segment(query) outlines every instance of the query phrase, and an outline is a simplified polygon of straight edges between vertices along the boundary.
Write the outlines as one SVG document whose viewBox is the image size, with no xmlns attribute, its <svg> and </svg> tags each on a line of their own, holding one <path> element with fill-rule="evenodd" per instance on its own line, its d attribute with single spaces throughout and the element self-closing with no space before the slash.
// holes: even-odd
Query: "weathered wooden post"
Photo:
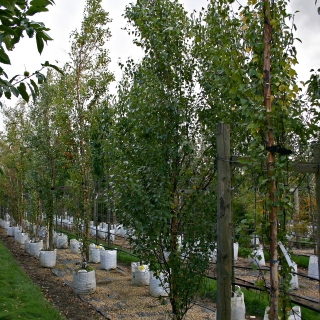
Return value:
<svg viewBox="0 0 320 320">
<path fill-rule="evenodd" d="M 231 185 L 230 162 L 230 129 L 229 125 L 223 124 L 217 124 L 217 156 L 218 178 L 218 190 L 217 213 L 217 307 L 216 320 L 231 320 L 231 305 L 232 253 L 232 230 L 231 207 Z"/>
<path fill-rule="evenodd" d="M 317 163 L 318 169 L 316 173 L 315 172 L 316 190 L 316 207 L 317 227 L 317 246 L 318 266 L 318 273 L 320 276 L 320 144 L 315 144 L 314 147 L 314 161 L 316 165 Z M 319 294 L 320 292 L 320 286 L 319 288 Z"/>
</svg>

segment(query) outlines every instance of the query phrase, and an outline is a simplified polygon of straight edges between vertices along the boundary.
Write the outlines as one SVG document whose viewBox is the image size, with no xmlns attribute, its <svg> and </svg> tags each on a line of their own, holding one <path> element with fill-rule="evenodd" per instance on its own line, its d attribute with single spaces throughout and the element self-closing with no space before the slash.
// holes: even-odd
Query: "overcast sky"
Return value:
<svg viewBox="0 0 320 320">
<path fill-rule="evenodd" d="M 68 59 L 69 43 L 69 36 L 72 30 L 80 27 L 84 8 L 85 0 L 55 0 L 56 5 L 49 7 L 49 12 L 39 14 L 34 16 L 34 20 L 44 22 L 46 26 L 51 29 L 48 33 L 55 41 L 49 41 L 40 57 L 36 49 L 35 39 L 23 39 L 10 54 L 12 69 L 9 73 L 10 76 L 27 71 L 31 72 L 38 69 L 40 63 L 48 60 L 51 64 L 58 60 L 58 65 L 62 66 Z M 290 8 L 290 12 L 300 11 L 296 16 L 295 21 L 297 28 L 296 36 L 302 40 L 303 44 L 297 43 L 298 58 L 299 64 L 296 68 L 300 80 L 307 80 L 309 76 L 311 68 L 317 69 L 320 68 L 320 17 L 317 13 L 316 7 L 313 0 L 291 0 Z M 105 10 L 109 12 L 113 21 L 109 26 L 112 33 L 112 37 L 108 45 L 112 62 L 110 68 L 115 74 L 116 80 L 120 80 L 121 74 L 117 62 L 119 58 L 124 62 L 129 56 L 138 59 L 141 57 L 141 51 L 132 44 L 132 38 L 127 35 L 126 31 L 120 29 L 127 25 L 122 16 L 126 5 L 134 0 L 103 0 L 102 5 Z M 203 7 L 207 6 L 208 0 L 179 0 L 184 4 L 186 9 L 190 12 L 194 9 L 198 11 Z"/>
</svg>

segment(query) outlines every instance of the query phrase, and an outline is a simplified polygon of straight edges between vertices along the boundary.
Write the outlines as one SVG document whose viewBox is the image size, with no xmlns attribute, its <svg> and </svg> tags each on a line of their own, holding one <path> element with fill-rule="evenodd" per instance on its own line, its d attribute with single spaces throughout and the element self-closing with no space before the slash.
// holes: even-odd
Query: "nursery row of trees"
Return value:
<svg viewBox="0 0 320 320">
<path fill-rule="evenodd" d="M 311 144 L 319 139 L 319 76 L 315 72 L 309 81 L 306 93 L 298 86 L 294 67 L 297 62 L 295 45 L 293 16 L 287 12 L 287 1 L 250 1 L 244 6 L 225 0 L 213 0 L 199 13 L 188 14 L 177 0 L 141 0 L 126 6 L 127 30 L 133 37 L 133 42 L 143 50 L 144 55 L 139 63 L 129 59 L 121 65 L 123 76 L 117 87 L 117 95 L 111 95 L 108 88 L 114 77 L 108 68 L 110 61 L 106 47 L 111 34 L 108 25 L 111 21 L 100 1 L 87 0 L 80 30 L 71 33 L 70 61 L 63 68 L 63 73 L 48 71 L 45 82 L 35 92 L 38 97 L 29 102 L 21 101 L 14 107 L 4 109 L 5 129 L 1 137 L 1 168 L 0 177 L 2 205 L 7 207 L 17 222 L 21 223 L 25 212 L 34 217 L 39 217 L 44 212 L 52 232 L 53 225 L 52 216 L 57 213 L 57 206 L 64 206 L 70 214 L 84 222 L 86 233 L 93 216 L 93 202 L 96 195 L 102 193 L 109 207 L 120 222 L 132 230 L 136 253 L 156 271 L 163 271 L 170 286 L 170 298 L 174 319 L 181 319 L 192 304 L 209 263 L 209 253 L 215 242 L 217 159 L 215 131 L 217 122 L 229 123 L 231 128 L 231 154 L 249 158 L 240 169 L 234 169 L 232 180 L 236 205 L 245 210 L 236 221 L 252 219 L 254 191 L 251 198 L 237 198 L 237 194 L 251 186 L 258 190 L 258 212 L 276 206 L 279 230 L 278 238 L 285 243 L 286 225 L 293 210 L 290 192 L 290 183 L 299 184 L 300 177 L 288 172 L 288 153 L 292 159 L 308 161 L 312 156 Z M 272 31 L 270 54 L 271 62 L 271 93 L 269 97 L 272 107 L 269 111 L 264 108 L 263 25 L 266 18 Z M 275 158 L 272 174 L 267 176 L 264 165 L 267 153 L 272 153 Z M 274 201 L 267 198 L 268 182 L 275 180 L 276 189 Z M 267 150 L 267 134 L 272 130 L 274 149 Z M 178 244 L 178 237 L 182 235 L 182 244 Z M 169 260 L 165 259 L 166 252 L 170 252 Z"/>
</svg>

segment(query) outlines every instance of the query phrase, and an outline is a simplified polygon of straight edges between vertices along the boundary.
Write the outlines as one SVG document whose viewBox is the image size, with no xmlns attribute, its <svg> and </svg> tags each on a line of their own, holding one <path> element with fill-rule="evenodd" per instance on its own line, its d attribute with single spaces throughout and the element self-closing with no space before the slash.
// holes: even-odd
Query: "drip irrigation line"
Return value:
<svg viewBox="0 0 320 320">
<path fill-rule="evenodd" d="M 194 304 L 201 307 L 206 309 L 212 312 L 216 312 L 216 309 L 213 309 L 205 305 L 195 301 L 193 301 Z"/>
</svg>

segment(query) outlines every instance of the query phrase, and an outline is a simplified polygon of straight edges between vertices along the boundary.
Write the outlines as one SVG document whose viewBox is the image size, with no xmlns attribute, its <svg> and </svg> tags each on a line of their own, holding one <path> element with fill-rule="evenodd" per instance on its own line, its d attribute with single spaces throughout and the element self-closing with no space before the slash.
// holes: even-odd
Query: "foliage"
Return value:
<svg viewBox="0 0 320 320">
<path fill-rule="evenodd" d="M 201 133 L 202 128 L 199 122 L 195 75 L 196 66 L 192 54 L 192 38 L 191 21 L 178 1 L 139 1 L 126 7 L 126 17 L 133 28 L 127 27 L 129 33 L 135 35 L 134 43 L 144 50 L 145 55 L 140 64 L 136 64 L 130 59 L 123 68 L 124 77 L 119 87 L 117 107 L 117 139 L 119 151 L 117 170 L 121 169 L 121 176 L 114 178 L 117 192 L 117 216 L 124 225 L 130 229 L 134 230 L 131 239 L 142 260 L 151 263 L 152 270 L 163 272 L 170 287 L 170 298 L 173 314 L 176 319 L 181 319 L 190 307 L 201 282 L 209 261 L 209 249 L 211 245 L 214 218 L 212 212 L 215 202 L 211 186 L 215 173 L 214 162 L 210 153 L 211 143 L 203 140 Z M 166 252 L 170 253 L 169 260 L 165 259 Z"/>
<path fill-rule="evenodd" d="M 13 0 L 11 1 L 2 1 L 0 5 L 0 65 L 0 98 L 4 94 L 7 99 L 10 99 L 12 94 L 17 97 L 21 96 L 25 101 L 29 102 L 29 96 L 27 90 L 28 87 L 34 99 L 35 99 L 39 92 L 38 84 L 33 80 L 33 76 L 35 76 L 39 85 L 45 80 L 45 75 L 41 72 L 44 68 L 49 67 L 59 70 L 56 66 L 51 64 L 47 61 L 43 64 L 41 69 L 32 73 L 25 71 L 24 75 L 15 75 L 12 79 L 8 80 L 7 74 L 2 66 L 11 64 L 8 51 L 12 51 L 19 42 L 22 37 L 26 34 L 30 39 L 35 36 L 38 52 L 42 54 L 44 43 L 53 39 L 45 32 L 49 30 L 42 22 L 35 22 L 29 18 L 38 13 L 48 11 L 48 6 L 54 4 L 54 0 L 34 0 L 30 1 L 20 0 Z M 29 78 L 30 82 L 26 82 Z"/>
<path fill-rule="evenodd" d="M 91 192 L 93 188 L 97 162 L 91 152 L 94 151 L 92 138 L 99 137 L 99 117 L 108 105 L 106 101 L 109 83 L 115 79 L 108 69 L 110 59 L 104 45 L 111 35 L 107 25 L 110 21 L 108 14 L 101 8 L 101 1 L 87 0 L 85 6 L 83 19 L 80 31 L 74 30 L 71 35 L 71 40 L 70 62 L 65 65 L 65 75 L 60 77 L 60 85 L 59 103 L 63 111 L 63 115 L 67 124 L 63 130 L 64 140 L 67 144 L 66 157 L 68 161 L 67 165 L 70 178 L 68 182 L 71 192 L 77 200 L 78 206 L 76 215 L 82 219 L 85 236 L 84 243 L 87 259 L 89 258 L 89 249 L 87 245 L 88 231 L 88 225 L 92 215 L 92 205 Z"/>
<path fill-rule="evenodd" d="M 24 194 L 25 190 L 25 179 L 29 161 L 29 153 L 27 148 L 25 139 L 28 131 L 28 120 L 24 112 L 25 104 L 21 103 L 14 108 L 7 108 L 4 113 L 5 117 L 6 134 L 2 136 L 1 147 L 1 165 L 4 173 L 1 177 L 1 183 L 9 212 L 12 212 L 11 216 L 18 225 L 23 225 L 24 212 L 26 207 L 26 198 Z"/>
<path fill-rule="evenodd" d="M 56 109 L 56 84 L 52 73 L 49 72 L 45 83 L 41 85 L 39 97 L 36 103 L 30 105 L 28 116 L 31 128 L 30 133 L 26 139 L 29 148 L 32 153 L 33 164 L 30 170 L 31 178 L 29 181 L 29 186 L 34 185 L 41 197 L 42 209 L 46 219 L 46 224 L 49 228 L 49 238 L 48 249 L 53 249 L 53 222 L 54 216 L 57 211 L 56 205 L 56 201 L 61 195 L 59 188 L 64 185 L 67 178 L 63 165 L 65 161 L 64 152 L 64 147 L 61 143 L 60 135 L 61 135 L 59 128 L 64 126 L 59 116 L 59 110 Z"/>
</svg>

